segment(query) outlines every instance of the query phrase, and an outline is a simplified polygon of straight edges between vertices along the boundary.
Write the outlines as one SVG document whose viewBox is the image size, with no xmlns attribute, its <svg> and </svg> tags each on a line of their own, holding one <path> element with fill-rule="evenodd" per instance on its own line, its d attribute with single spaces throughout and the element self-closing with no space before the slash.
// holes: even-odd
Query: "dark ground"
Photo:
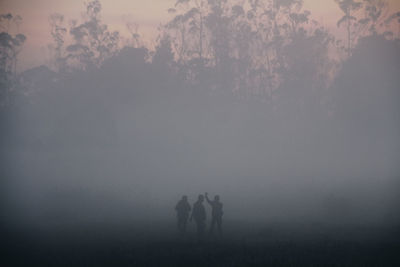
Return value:
<svg viewBox="0 0 400 267">
<path fill-rule="evenodd" d="M 400 232 L 398 227 L 356 226 L 338 226 L 318 224 L 266 224 L 236 223 L 234 227 L 226 227 L 223 240 L 218 240 L 209 237 L 202 243 L 196 242 L 191 224 L 188 235 L 184 238 L 177 238 L 173 225 L 147 224 L 131 226 L 103 226 L 73 227 L 41 228 L 18 230 L 14 227 L 3 228 L 2 241 L 2 266 L 400 266 Z"/>
</svg>

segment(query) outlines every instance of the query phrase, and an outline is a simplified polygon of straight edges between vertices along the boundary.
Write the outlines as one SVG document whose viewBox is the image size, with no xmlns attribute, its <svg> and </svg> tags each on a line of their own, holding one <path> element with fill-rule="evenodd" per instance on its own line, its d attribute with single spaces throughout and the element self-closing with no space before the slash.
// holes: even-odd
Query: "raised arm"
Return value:
<svg viewBox="0 0 400 267">
<path fill-rule="evenodd" d="M 206 191 L 205 196 L 205 197 L 207 201 L 211 206 L 212 202 L 208 197 L 208 194 Z"/>
</svg>

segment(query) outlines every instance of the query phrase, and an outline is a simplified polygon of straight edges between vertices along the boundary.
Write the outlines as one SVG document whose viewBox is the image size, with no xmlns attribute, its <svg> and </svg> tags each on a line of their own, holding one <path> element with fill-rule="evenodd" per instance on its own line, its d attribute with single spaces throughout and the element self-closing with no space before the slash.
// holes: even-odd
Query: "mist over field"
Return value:
<svg viewBox="0 0 400 267">
<path fill-rule="evenodd" d="M 159 231 L 155 225 L 174 225 L 176 218 L 174 207 L 182 195 L 187 195 L 192 205 L 200 194 L 220 195 L 224 208 L 223 226 L 227 228 L 272 225 L 347 225 L 390 227 L 399 226 L 400 180 L 400 44 L 398 31 L 400 13 L 386 11 L 385 1 L 336 1 L 344 13 L 337 26 L 346 33 L 346 38 L 340 39 L 310 17 L 310 12 L 302 9 L 302 1 L 208 1 L 179 1 L 170 9 L 171 21 L 162 26 L 154 48 L 144 46 L 137 33 L 133 33 L 129 42 L 122 42 L 118 32 L 112 32 L 101 20 L 101 2 L 96 0 L 86 3 L 83 19 L 69 25 L 61 14 L 53 14 L 49 20 L 54 43 L 50 48 L 54 57 L 48 66 L 39 66 L 20 73 L 15 72 L 17 57 L 26 37 L 3 28 L 0 35 L 1 61 L 0 135 L 1 149 L 1 225 L 9 228 L 50 230 L 94 226 L 126 225 L 138 231 L 142 224 L 147 231 Z M 1 15 L 1 23 L 17 23 L 16 16 Z M 345 17 L 354 13 L 357 17 Z"/>
</svg>

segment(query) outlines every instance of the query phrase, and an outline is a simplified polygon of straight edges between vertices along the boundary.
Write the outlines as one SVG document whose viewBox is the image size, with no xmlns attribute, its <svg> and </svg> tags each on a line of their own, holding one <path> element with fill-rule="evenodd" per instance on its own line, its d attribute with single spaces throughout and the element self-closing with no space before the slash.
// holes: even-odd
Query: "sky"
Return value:
<svg viewBox="0 0 400 267">
<path fill-rule="evenodd" d="M 19 15 L 24 19 L 20 27 L 20 31 L 27 36 L 27 41 L 20 55 L 18 69 L 21 71 L 41 64 L 45 64 L 48 57 L 47 45 L 51 43 L 50 30 L 48 19 L 49 15 L 53 13 L 60 13 L 64 15 L 67 21 L 74 19 L 80 19 L 84 8 L 84 0 L 70 0 L 66 1 L 56 0 L 0 0 L 0 13 L 11 13 L 15 15 Z M 134 22 L 139 24 L 139 32 L 146 43 L 151 44 L 155 39 L 157 35 L 157 28 L 161 23 L 165 23 L 169 19 L 168 8 L 172 7 L 177 0 L 153 0 L 149 1 L 137 0 L 101 0 L 102 6 L 102 18 L 105 23 L 109 25 L 110 29 L 120 31 L 123 35 L 127 33 L 125 26 L 126 22 Z M 316 19 L 333 31 L 337 31 L 336 26 L 336 22 L 341 17 L 341 12 L 333 0 L 304 0 L 304 9 L 310 10 L 314 19 Z M 389 0 L 390 9 L 394 11 L 400 10 L 400 0 Z"/>
</svg>

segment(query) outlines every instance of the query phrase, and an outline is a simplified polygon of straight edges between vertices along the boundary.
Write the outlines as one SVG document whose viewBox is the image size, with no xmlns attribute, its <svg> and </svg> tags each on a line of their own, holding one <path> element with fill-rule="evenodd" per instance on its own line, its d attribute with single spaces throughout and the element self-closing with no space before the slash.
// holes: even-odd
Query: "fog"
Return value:
<svg viewBox="0 0 400 267">
<path fill-rule="evenodd" d="M 232 1 L 224 6 L 212 6 L 200 11 L 207 15 L 203 33 L 189 29 L 186 43 L 175 33 L 186 29 L 179 26 L 189 22 L 178 16 L 164 27 L 155 50 L 138 45 L 112 47 L 111 32 L 103 32 L 108 53 L 91 45 L 90 24 L 75 25 L 70 31 L 75 41 L 59 53 L 55 65 L 35 67 L 2 82 L 1 130 L 2 222 L 8 225 L 51 227 L 127 223 L 175 222 L 175 203 L 186 194 L 192 205 L 199 194 L 219 195 L 224 205 L 224 225 L 241 222 L 282 223 L 368 224 L 393 225 L 399 224 L 400 182 L 400 110 L 399 106 L 400 64 L 399 36 L 388 36 L 377 30 L 363 36 L 351 47 L 338 47 L 336 41 L 323 26 L 310 26 L 307 13 L 299 10 L 292 29 L 285 28 L 286 7 L 275 6 L 270 10 L 281 16 L 274 27 L 272 18 L 255 17 L 264 23 L 265 30 L 254 28 L 252 15 L 258 16 L 254 8 L 235 6 Z M 87 22 L 97 16 L 88 11 Z M 198 22 L 197 13 L 191 19 Z"/>
</svg>

